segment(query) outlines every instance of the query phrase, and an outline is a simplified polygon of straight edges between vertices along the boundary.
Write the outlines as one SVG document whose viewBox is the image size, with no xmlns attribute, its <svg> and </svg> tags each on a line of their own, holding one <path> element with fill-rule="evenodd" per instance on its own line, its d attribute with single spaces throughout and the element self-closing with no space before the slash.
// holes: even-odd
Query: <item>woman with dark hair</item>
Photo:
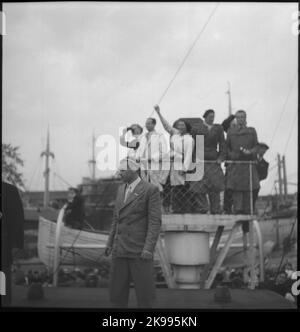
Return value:
<svg viewBox="0 0 300 332">
<path fill-rule="evenodd" d="M 222 126 L 218 124 L 214 124 L 214 120 L 215 114 L 214 110 L 210 109 L 203 114 L 204 122 L 204 165 L 204 174 L 202 180 L 192 185 L 192 190 L 198 194 L 200 209 L 200 213 L 205 213 L 209 210 L 211 214 L 217 214 L 221 213 L 220 194 L 224 189 L 224 175 L 221 166 L 222 161 L 225 159 L 226 151 L 226 145 Z M 208 199 L 210 208 L 208 209 Z"/>
<path fill-rule="evenodd" d="M 190 134 L 191 130 L 191 126 L 187 122 L 182 119 L 179 119 L 171 126 L 165 118 L 161 115 L 159 106 L 157 104 L 154 108 L 160 119 L 164 128 L 170 135 L 170 173 L 171 197 L 171 202 L 172 212 L 179 213 L 190 212 L 190 197 L 188 189 L 188 184 L 186 180 L 186 173 L 190 170 L 192 162 L 192 157 L 194 145 L 194 140 Z"/>
</svg>

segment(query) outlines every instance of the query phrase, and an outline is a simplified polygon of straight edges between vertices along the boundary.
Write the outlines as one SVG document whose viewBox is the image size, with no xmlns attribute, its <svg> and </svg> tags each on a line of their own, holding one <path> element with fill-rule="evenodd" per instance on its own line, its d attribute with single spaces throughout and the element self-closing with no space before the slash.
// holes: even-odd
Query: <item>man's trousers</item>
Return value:
<svg viewBox="0 0 300 332">
<path fill-rule="evenodd" d="M 6 295 L 1 295 L 1 307 L 10 307 L 11 305 L 12 294 L 11 291 L 11 278 L 12 280 L 11 273 L 11 266 L 4 266 L 6 267 L 2 267 L 2 271 L 5 275 L 6 293 Z"/>
<path fill-rule="evenodd" d="M 137 299 L 138 307 L 143 308 L 151 308 L 155 298 L 155 284 L 154 275 L 153 260 L 146 260 L 139 258 L 113 257 L 111 265 L 109 289 L 110 295 L 110 299 L 114 307 L 118 307 L 120 308 L 128 306 L 130 283 L 132 280 L 134 285 Z"/>
</svg>

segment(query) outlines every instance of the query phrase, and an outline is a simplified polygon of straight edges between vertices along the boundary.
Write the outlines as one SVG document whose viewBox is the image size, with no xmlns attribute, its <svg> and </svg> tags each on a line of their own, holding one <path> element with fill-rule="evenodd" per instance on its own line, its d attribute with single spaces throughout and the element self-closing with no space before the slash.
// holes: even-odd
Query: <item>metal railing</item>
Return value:
<svg viewBox="0 0 300 332">
<path fill-rule="evenodd" d="M 191 181 L 186 181 L 184 185 L 171 185 L 170 180 L 170 175 L 169 173 L 167 182 L 163 186 L 163 190 L 161 193 L 163 210 L 163 214 L 180 213 L 179 209 L 172 209 L 172 199 L 175 203 L 181 200 L 182 204 L 186 205 L 181 213 L 196 213 L 197 207 L 195 201 L 200 194 L 202 200 L 205 195 L 206 201 L 210 201 L 209 196 L 211 194 L 209 190 L 201 194 L 193 192 L 190 188 L 191 186 Z M 254 208 L 253 185 L 253 168 L 257 163 L 257 161 L 242 161 L 225 160 L 221 161 L 226 165 L 232 165 L 236 164 L 245 165 L 249 165 L 249 205 L 249 209 L 250 215 L 254 215 Z M 227 190 L 226 185 L 225 177 L 228 176 L 223 171 L 220 163 L 215 160 L 197 160 L 195 165 L 200 165 L 202 162 L 204 165 L 215 164 L 220 164 L 220 167 L 214 170 L 216 173 L 222 171 L 224 177 L 224 184 L 225 190 L 219 191 L 219 194 Z M 201 211 L 201 205 L 199 209 L 198 213 L 208 213 L 212 209 L 207 209 L 208 211 L 204 208 L 202 212 Z M 206 181 L 205 174 L 206 170 L 204 170 L 204 174 L 202 179 L 196 182 L 201 184 L 201 182 Z M 159 170 L 153 170 L 153 172 L 159 172 Z M 220 209 L 220 215 L 224 212 Z M 213 172 L 210 177 L 214 176 Z M 231 188 L 232 192 L 235 190 Z M 216 194 L 218 192 L 211 192 Z M 200 204 L 199 200 L 197 204 Z"/>
</svg>

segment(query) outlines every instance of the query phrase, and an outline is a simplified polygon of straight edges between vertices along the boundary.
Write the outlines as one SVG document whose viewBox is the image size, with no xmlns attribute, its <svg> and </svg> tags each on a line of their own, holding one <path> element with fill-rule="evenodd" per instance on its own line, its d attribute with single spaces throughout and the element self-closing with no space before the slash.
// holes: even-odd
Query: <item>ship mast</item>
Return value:
<svg viewBox="0 0 300 332">
<path fill-rule="evenodd" d="M 50 150 L 50 139 L 49 124 L 48 126 L 47 133 L 47 137 L 46 150 L 41 153 L 41 157 L 45 156 L 45 169 L 44 173 L 45 181 L 44 200 L 44 207 L 47 207 L 49 204 L 49 184 L 50 176 L 49 159 L 51 156 L 54 160 L 54 155 Z"/>
<path fill-rule="evenodd" d="M 92 179 L 94 182 L 95 178 L 96 165 L 95 154 L 95 135 L 93 131 L 92 142 L 92 158 L 93 159 L 89 160 L 89 164 L 91 164 L 92 168 Z"/>
<path fill-rule="evenodd" d="M 232 109 L 231 94 L 231 89 L 230 82 L 228 82 L 228 91 L 227 89 L 226 94 L 228 94 L 228 106 L 229 112 L 228 116 L 230 116 L 232 113 Z"/>
</svg>

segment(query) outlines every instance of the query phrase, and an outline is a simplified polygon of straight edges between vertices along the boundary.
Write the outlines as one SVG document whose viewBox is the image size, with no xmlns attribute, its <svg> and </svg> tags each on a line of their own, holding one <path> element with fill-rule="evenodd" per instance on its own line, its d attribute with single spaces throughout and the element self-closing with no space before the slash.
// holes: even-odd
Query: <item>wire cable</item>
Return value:
<svg viewBox="0 0 300 332">
<path fill-rule="evenodd" d="M 204 25 L 196 37 L 194 41 L 190 47 L 189 48 L 186 54 L 169 82 L 159 99 L 157 103 L 159 105 L 162 101 L 166 95 L 171 86 L 184 65 L 187 59 L 191 53 L 196 44 L 200 38 L 202 34 L 206 28 L 209 22 L 215 13 L 220 4 L 219 1 L 212 11 Z M 154 110 L 153 109 L 150 116 L 153 114 Z"/>
</svg>

